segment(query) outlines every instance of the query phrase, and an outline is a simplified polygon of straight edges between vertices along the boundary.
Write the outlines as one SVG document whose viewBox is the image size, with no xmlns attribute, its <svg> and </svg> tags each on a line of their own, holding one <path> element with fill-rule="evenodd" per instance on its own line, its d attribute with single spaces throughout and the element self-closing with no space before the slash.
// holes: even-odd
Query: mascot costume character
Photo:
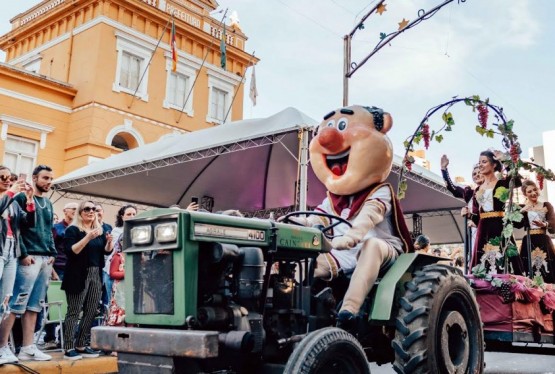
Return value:
<svg viewBox="0 0 555 374">
<path fill-rule="evenodd" d="M 381 271 L 387 269 L 401 253 L 413 251 L 412 242 L 397 199 L 391 185 L 385 182 L 392 168 L 393 152 L 392 145 L 386 134 L 392 127 L 392 116 L 377 107 L 350 106 L 336 110 L 326 115 L 316 131 L 309 148 L 312 167 L 317 177 L 327 187 L 327 198 L 314 210 L 339 216 L 347 220 L 353 225 L 349 228 L 345 223 L 335 226 L 331 252 L 318 255 L 315 276 L 323 279 L 330 280 L 338 276 L 340 272 L 352 276 L 338 316 L 338 326 L 348 329 L 353 327 L 359 310 Z M 312 215 L 300 222 L 306 225 L 330 225 L 327 218 Z"/>
</svg>

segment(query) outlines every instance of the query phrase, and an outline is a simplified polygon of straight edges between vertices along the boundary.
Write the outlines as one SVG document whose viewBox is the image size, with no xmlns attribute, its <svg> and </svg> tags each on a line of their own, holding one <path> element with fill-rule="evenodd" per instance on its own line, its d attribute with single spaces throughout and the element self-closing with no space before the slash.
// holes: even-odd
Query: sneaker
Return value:
<svg viewBox="0 0 555 374">
<path fill-rule="evenodd" d="M 33 344 L 28 346 L 23 347 L 22 346 L 18 357 L 21 360 L 49 361 L 53 358 L 49 355 L 44 353 L 37 348 L 36 345 Z"/>
<path fill-rule="evenodd" d="M 75 360 L 80 360 L 84 357 L 78 353 L 77 352 L 75 349 L 71 349 L 73 350 L 65 351 L 63 358 L 68 360 L 77 361 Z"/>
<path fill-rule="evenodd" d="M 44 350 L 50 350 L 60 348 L 59 344 L 58 344 L 54 341 L 44 342 Z"/>
<path fill-rule="evenodd" d="M 81 350 L 76 348 L 75 351 L 82 356 L 86 358 L 94 358 L 99 357 L 100 351 L 93 350 L 93 349 L 89 347 L 85 347 L 85 348 Z"/>
<path fill-rule="evenodd" d="M 6 360 L 7 360 L 7 363 L 14 363 L 19 361 L 17 357 L 15 356 L 11 350 L 8 345 L 5 346 L 0 348 L 0 355 L 1 359 Z"/>
</svg>

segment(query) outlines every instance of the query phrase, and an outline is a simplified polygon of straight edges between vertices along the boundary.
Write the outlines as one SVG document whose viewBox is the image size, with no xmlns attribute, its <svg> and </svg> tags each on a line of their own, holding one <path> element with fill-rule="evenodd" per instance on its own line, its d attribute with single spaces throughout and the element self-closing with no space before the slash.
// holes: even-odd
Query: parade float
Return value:
<svg viewBox="0 0 555 374">
<path fill-rule="evenodd" d="M 414 132 L 405 142 L 405 152 L 403 168 L 400 174 L 398 195 L 403 198 L 408 192 L 405 177 L 411 170 L 415 160 L 411 155 L 416 145 L 422 144 L 427 150 L 432 142 L 439 143 L 443 140 L 443 136 L 455 128 L 455 120 L 450 110 L 454 105 L 462 103 L 476 113 L 478 122 L 474 129 L 477 134 L 490 138 L 500 137 L 504 155 L 502 160 L 505 170 L 503 177 L 510 180 L 509 188 L 499 187 L 493 193 L 504 203 L 503 228 L 500 236 L 490 238 L 484 249 L 484 255 L 471 266 L 472 251 L 470 230 L 466 230 L 465 249 L 465 274 L 475 292 L 484 328 L 484 336 L 489 347 L 508 347 L 512 342 L 535 343 L 555 343 L 553 320 L 555 308 L 555 288 L 553 284 L 544 282 L 540 269 L 547 271 L 546 253 L 529 245 L 522 246 L 523 256 L 527 261 L 526 268 L 532 270 L 523 275 L 511 273 L 510 261 L 519 255 L 519 249 L 512 238 L 515 227 L 520 225 L 524 217 L 514 195 L 516 183 L 520 178 L 519 171 L 526 170 L 536 177 L 538 187 L 542 189 L 545 180 L 554 181 L 554 172 L 532 162 L 523 160 L 520 156 L 522 152 L 514 129 L 515 125 L 512 120 L 507 120 L 503 109 L 477 96 L 456 98 L 432 108 L 428 111 Z M 431 127 L 431 117 L 437 113 L 441 113 L 441 126 L 436 129 Z M 531 229 L 526 232 L 526 242 L 530 242 Z"/>
</svg>

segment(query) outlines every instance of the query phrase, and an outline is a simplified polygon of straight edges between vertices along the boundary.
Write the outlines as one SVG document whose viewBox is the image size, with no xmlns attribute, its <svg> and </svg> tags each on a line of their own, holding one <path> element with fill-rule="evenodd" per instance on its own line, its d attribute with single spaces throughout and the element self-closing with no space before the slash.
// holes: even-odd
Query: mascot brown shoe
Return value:
<svg viewBox="0 0 555 374">
<path fill-rule="evenodd" d="M 336 110 L 325 116 L 310 144 L 310 160 L 315 174 L 328 190 L 327 197 L 315 210 L 339 216 L 352 223 L 351 229 L 345 224 L 338 224 L 334 229 L 331 252 L 318 256 L 315 277 L 331 280 L 341 272 L 348 276 L 352 274 L 350 283 L 338 316 L 338 325 L 352 326 L 363 302 L 376 280 L 381 269 L 389 267 L 401 253 L 412 250 L 412 243 L 397 199 L 390 184 L 385 182 L 392 168 L 393 150 L 391 143 L 386 134 L 392 127 L 392 116 L 377 107 L 351 106 Z M 307 218 L 305 224 L 310 225 L 321 224 L 328 225 L 327 219 L 313 215 Z"/>
</svg>

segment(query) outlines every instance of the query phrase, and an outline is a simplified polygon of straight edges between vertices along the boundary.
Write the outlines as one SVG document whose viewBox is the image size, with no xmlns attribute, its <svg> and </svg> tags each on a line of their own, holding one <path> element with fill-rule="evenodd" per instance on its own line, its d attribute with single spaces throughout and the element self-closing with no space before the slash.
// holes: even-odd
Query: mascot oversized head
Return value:
<svg viewBox="0 0 555 374">
<path fill-rule="evenodd" d="M 393 156 L 392 144 L 386 134 L 392 127 L 392 116 L 377 107 L 351 106 L 336 110 L 326 115 L 323 121 L 318 127 L 315 135 L 310 144 L 310 160 L 315 174 L 331 193 L 338 195 L 352 195 L 375 184 L 385 181 L 391 171 Z"/>
</svg>

